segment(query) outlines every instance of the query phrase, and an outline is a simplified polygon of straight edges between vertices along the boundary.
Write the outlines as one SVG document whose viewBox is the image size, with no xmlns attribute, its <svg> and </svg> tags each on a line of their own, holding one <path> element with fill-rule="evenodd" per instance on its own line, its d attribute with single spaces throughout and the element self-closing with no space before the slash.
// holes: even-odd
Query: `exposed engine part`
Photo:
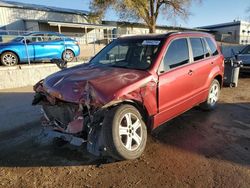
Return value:
<svg viewBox="0 0 250 188">
<path fill-rule="evenodd" d="M 75 113 L 77 106 L 72 105 L 60 104 L 62 105 L 59 104 L 55 105 L 43 105 L 43 109 L 46 115 L 50 121 L 54 121 L 58 122 L 63 129 L 66 129 L 68 124 L 72 121 L 74 120 Z"/>
</svg>

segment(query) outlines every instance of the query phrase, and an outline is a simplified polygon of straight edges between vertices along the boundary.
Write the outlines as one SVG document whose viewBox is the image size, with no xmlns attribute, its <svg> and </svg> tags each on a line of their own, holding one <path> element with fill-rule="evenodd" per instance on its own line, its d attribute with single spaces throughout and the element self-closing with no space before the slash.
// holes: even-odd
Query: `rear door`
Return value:
<svg viewBox="0 0 250 188">
<path fill-rule="evenodd" d="M 199 95 L 206 91 L 207 94 L 207 84 L 209 77 L 209 75 L 214 66 L 214 60 L 208 48 L 208 46 L 204 38 L 200 37 L 191 37 L 190 39 L 189 37 L 192 55 L 191 64 L 192 64 L 193 76 L 197 79 L 194 79 L 194 91 L 195 95 L 199 98 Z M 196 101 L 199 102 L 201 101 Z"/>
<path fill-rule="evenodd" d="M 189 102 L 192 97 L 193 85 L 192 71 L 190 61 L 190 52 L 187 38 L 180 38 L 175 40 L 171 41 L 168 47 L 165 55 L 161 64 L 159 71 L 159 86 L 158 90 L 159 96 L 158 104 L 159 108 L 159 113 L 156 124 L 158 125 L 174 117 L 184 111 L 192 107 L 192 103 Z"/>
</svg>

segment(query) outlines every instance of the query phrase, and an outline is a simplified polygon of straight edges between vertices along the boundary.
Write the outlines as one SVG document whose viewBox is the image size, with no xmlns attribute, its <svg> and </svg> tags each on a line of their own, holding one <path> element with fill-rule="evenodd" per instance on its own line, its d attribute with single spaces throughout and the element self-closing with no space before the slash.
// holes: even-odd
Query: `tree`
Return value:
<svg viewBox="0 0 250 188">
<path fill-rule="evenodd" d="M 140 20 L 144 22 L 148 26 L 150 33 L 155 33 L 156 27 L 156 22 L 159 14 L 165 15 L 167 20 L 171 17 L 179 16 L 185 19 L 190 15 L 189 10 L 190 5 L 192 0 L 91 0 L 90 8 L 94 14 L 92 16 L 103 16 L 109 8 L 113 8 L 120 16 L 120 18 L 128 20 L 128 19 L 133 20 Z"/>
</svg>

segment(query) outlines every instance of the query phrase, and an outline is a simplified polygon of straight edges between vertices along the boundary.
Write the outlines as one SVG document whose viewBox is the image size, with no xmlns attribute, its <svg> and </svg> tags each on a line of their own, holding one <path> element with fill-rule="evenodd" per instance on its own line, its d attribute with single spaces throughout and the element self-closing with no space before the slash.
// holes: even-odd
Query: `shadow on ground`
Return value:
<svg viewBox="0 0 250 188">
<path fill-rule="evenodd" d="M 180 116 L 160 127 L 153 132 L 153 139 L 149 139 L 148 146 L 154 142 L 158 142 L 169 145 L 210 158 L 215 158 L 221 160 L 225 160 L 243 165 L 250 165 L 250 103 L 245 103 L 241 104 L 220 104 L 215 112 L 203 112 L 197 109 L 193 109 Z M 21 167 L 42 166 L 60 166 L 83 165 L 98 165 L 105 162 L 87 153 L 85 146 L 80 147 L 76 147 L 66 144 L 64 145 L 47 138 L 40 136 L 41 129 L 39 127 L 39 122 L 35 122 L 26 126 L 25 129 L 12 133 L 1 136 L 0 145 L 0 166 L 5 167 L 13 167 L 17 166 Z M 164 150 L 164 146 L 160 149 Z"/>
<path fill-rule="evenodd" d="M 243 165 L 250 165 L 250 103 L 238 103 L 229 104 L 221 103 L 215 111 L 211 112 L 203 112 L 197 109 L 193 109 L 157 129 L 154 134 L 157 139 L 162 143 L 169 145 L 210 158 L 215 158 L 220 160 L 224 160 Z"/>
<path fill-rule="evenodd" d="M 215 159 L 228 161 L 242 165 L 250 165 L 250 102 L 244 102 L 230 103 L 225 101 L 225 96 L 214 112 L 204 112 L 197 108 L 191 110 L 178 117 L 158 128 L 153 133 L 153 138 L 149 135 L 148 148 L 153 148 L 149 145 L 159 144 L 163 146 L 150 156 L 156 158 L 160 155 L 162 151 L 166 152 L 166 146 L 171 146 L 189 152 Z M 0 167 L 22 167 L 45 166 L 60 166 L 89 165 L 91 164 L 98 165 L 105 162 L 101 159 L 93 156 L 87 152 L 85 146 L 80 147 L 76 147 L 66 144 L 61 144 L 56 143 L 51 139 L 41 136 L 40 121 L 35 117 L 32 122 L 28 123 L 12 131 L 5 132 L 0 134 Z M 14 103 L 25 98 L 23 93 L 10 93 L 10 95 L 13 99 Z M 19 115 L 17 110 L 12 117 L 18 120 Z M 0 93 L 0 99 L 4 99 L 3 95 L 9 95 L 4 93 Z M 29 102 L 30 107 L 26 108 L 28 112 L 33 110 Z M 31 93 L 26 92 L 25 96 L 31 96 Z M 231 89 L 226 89 L 227 94 L 231 92 Z M 20 111 L 23 107 L 16 106 Z M 147 148 L 145 155 L 150 151 Z M 0 113 L 4 114 L 2 108 Z M 27 104 L 24 101 L 20 104 Z M 32 120 L 32 116 L 28 117 Z"/>
</svg>

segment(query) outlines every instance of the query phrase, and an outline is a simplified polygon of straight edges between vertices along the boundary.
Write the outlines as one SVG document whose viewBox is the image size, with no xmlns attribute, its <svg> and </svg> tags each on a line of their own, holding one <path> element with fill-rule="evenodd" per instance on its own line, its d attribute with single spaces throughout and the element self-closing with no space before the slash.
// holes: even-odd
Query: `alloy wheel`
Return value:
<svg viewBox="0 0 250 188">
<path fill-rule="evenodd" d="M 64 60 L 68 62 L 71 62 L 74 58 L 74 53 L 70 50 L 66 50 L 64 53 Z"/>
<path fill-rule="evenodd" d="M 218 101 L 219 95 L 219 86 L 217 84 L 213 84 L 210 90 L 208 100 L 211 105 L 217 104 L 215 103 Z"/>
<path fill-rule="evenodd" d="M 2 58 L 2 63 L 8 66 L 12 66 L 16 64 L 17 60 L 16 56 L 11 53 L 5 53 Z"/>
<path fill-rule="evenodd" d="M 121 120 L 120 124 L 119 125 L 119 133 L 121 141 L 123 145 L 127 150 L 132 151 L 136 150 L 140 145 L 142 140 L 142 125 L 140 120 L 135 114 L 131 113 L 126 113 Z"/>
</svg>

